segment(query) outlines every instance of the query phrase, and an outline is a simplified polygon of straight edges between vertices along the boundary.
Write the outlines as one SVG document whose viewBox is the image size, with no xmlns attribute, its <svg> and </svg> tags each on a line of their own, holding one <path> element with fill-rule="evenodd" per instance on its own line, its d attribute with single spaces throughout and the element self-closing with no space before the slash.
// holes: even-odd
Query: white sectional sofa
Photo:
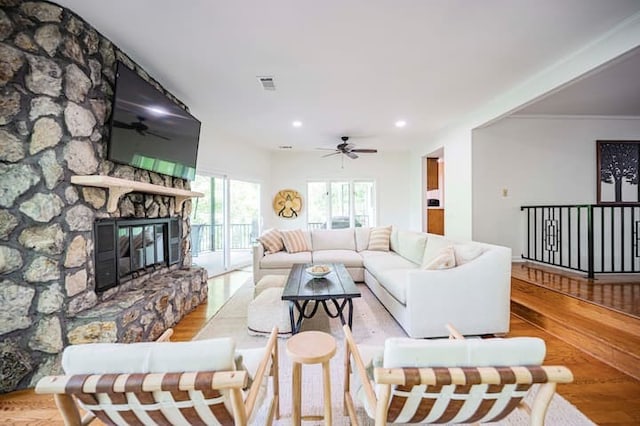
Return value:
<svg viewBox="0 0 640 426">
<path fill-rule="evenodd" d="M 497 334 L 506 333 L 509 329 L 510 299 L 511 249 L 504 247 L 476 242 L 462 242 L 450 240 L 438 235 L 393 229 L 390 240 L 390 251 L 368 251 L 369 228 L 347 228 L 349 229 L 304 231 L 312 251 L 293 253 L 284 251 L 265 255 L 263 246 L 259 243 L 254 246 L 253 261 L 254 278 L 256 282 L 265 275 L 287 275 L 293 263 L 344 263 L 355 282 L 364 282 L 407 333 L 411 337 L 417 338 L 446 336 L 445 323 L 451 323 L 464 335 Z M 457 267 L 441 270 L 427 270 L 422 267 L 438 256 L 441 250 L 451 246 L 455 250 Z"/>
</svg>

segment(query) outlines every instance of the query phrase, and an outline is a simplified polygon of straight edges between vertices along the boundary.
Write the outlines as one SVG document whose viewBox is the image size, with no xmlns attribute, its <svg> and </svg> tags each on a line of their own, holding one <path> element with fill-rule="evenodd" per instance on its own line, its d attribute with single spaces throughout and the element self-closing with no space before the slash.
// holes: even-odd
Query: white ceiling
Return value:
<svg viewBox="0 0 640 426">
<path fill-rule="evenodd" d="M 340 134 L 369 136 L 357 143 L 361 147 L 374 147 L 386 150 L 405 149 L 453 121 L 483 106 L 486 102 L 570 54 L 640 10 L 639 0 L 428 0 L 315 0 L 234 1 L 212 0 L 60 0 L 60 4 L 69 7 L 108 37 L 186 104 L 203 123 L 203 143 L 230 142 L 276 149 L 278 145 L 292 145 L 297 151 L 338 144 Z M 265 93 L 255 77 L 259 75 L 274 75 L 277 91 Z M 393 127 L 398 118 L 409 122 L 403 130 Z M 294 130 L 291 121 L 300 119 L 305 125 Z"/>
<path fill-rule="evenodd" d="M 515 115 L 551 115 L 606 116 L 629 116 L 640 117 L 640 47 L 620 58 L 593 71 L 540 100 L 533 103 L 518 111 Z"/>
</svg>

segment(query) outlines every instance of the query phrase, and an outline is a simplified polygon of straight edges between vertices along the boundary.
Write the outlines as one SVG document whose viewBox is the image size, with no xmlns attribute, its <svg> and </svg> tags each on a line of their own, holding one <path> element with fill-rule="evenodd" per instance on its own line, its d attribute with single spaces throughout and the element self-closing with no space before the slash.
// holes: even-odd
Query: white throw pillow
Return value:
<svg viewBox="0 0 640 426">
<path fill-rule="evenodd" d="M 469 262 L 481 255 L 485 251 L 481 246 L 474 244 L 457 244 L 453 246 L 455 257 L 455 262 L 457 266 L 459 266 Z"/>
<path fill-rule="evenodd" d="M 457 340 L 447 339 L 434 339 L 430 340 L 403 338 L 386 338 L 385 345 L 383 363 L 384 368 L 414 367 L 467 367 L 500 366 L 541 365 L 544 360 L 546 349 L 544 339 L 530 337 L 516 337 L 512 338 L 470 339 Z"/>
<path fill-rule="evenodd" d="M 235 369 L 234 360 L 235 344 L 232 338 L 218 338 L 186 342 L 151 342 L 122 344 L 124 343 L 99 343 L 75 345 L 68 346 L 63 353 L 61 362 L 65 374 L 103 374 L 148 373 L 163 373 L 193 371 L 227 371 Z"/>
<path fill-rule="evenodd" d="M 423 267 L 428 264 L 440 254 L 441 250 L 453 244 L 451 241 L 444 237 L 437 235 L 432 234 L 428 234 L 423 257 L 422 263 Z"/>
<path fill-rule="evenodd" d="M 262 244 L 265 248 L 265 253 L 272 254 L 283 250 L 284 246 L 281 233 L 278 229 L 269 229 L 264 232 L 258 239 Z"/>
<path fill-rule="evenodd" d="M 391 225 L 386 227 L 377 227 L 371 228 L 369 240 L 368 250 L 375 251 L 389 251 L 390 247 L 390 237 L 392 229 Z"/>
<path fill-rule="evenodd" d="M 439 254 L 427 264 L 423 266 L 423 269 L 428 270 L 439 270 L 448 269 L 452 268 L 456 266 L 456 259 L 454 249 L 454 247 L 450 245 L 441 249 Z"/>
<path fill-rule="evenodd" d="M 282 239 L 284 243 L 285 250 L 289 253 L 295 253 L 300 252 L 311 251 L 310 245 L 303 231 L 299 229 L 296 230 L 281 231 Z"/>
<path fill-rule="evenodd" d="M 368 249 L 371 228 L 367 227 L 356 227 L 355 230 L 356 252 L 360 252 Z"/>
</svg>

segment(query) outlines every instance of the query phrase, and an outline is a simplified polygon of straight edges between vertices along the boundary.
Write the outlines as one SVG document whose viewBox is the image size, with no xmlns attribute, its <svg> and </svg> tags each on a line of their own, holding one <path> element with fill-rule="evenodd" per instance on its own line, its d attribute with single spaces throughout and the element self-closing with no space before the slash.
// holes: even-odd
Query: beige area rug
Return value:
<svg viewBox="0 0 640 426">
<path fill-rule="evenodd" d="M 238 348 L 250 348 L 264 346 L 267 338 L 249 335 L 247 331 L 247 307 L 253 296 L 253 284 L 250 279 L 220 310 L 203 328 L 193 340 L 221 337 L 233 337 Z M 353 334 L 357 343 L 382 345 L 386 337 L 400 336 L 407 337 L 405 333 L 364 284 L 359 285 L 363 297 L 354 299 Z M 329 319 L 320 308 L 319 314 L 303 323 L 302 330 L 317 330 L 324 331 L 334 336 L 338 343 L 338 352 L 331 362 L 332 413 L 334 425 L 350 425 L 349 418 L 343 415 L 344 345 L 343 331 L 339 319 Z M 323 411 L 321 369 L 319 365 L 305 365 L 302 370 L 303 382 L 302 411 L 304 415 L 313 414 L 321 415 Z M 280 363 L 280 396 L 281 418 L 275 425 L 291 425 L 291 363 L 286 354 L 285 348 L 286 338 L 278 340 Z M 546 425 L 595 425 L 576 408 L 556 393 L 551 403 L 546 419 Z M 521 410 L 517 410 L 497 425 L 528 425 L 528 416 Z M 257 414 L 252 424 L 257 426 L 265 424 L 266 410 L 264 406 Z M 368 418 L 361 407 L 358 408 L 361 425 L 373 425 L 373 421 Z M 528 403 L 532 401 L 536 392 L 532 391 L 527 398 Z M 304 421 L 305 425 L 323 424 L 323 422 Z"/>
</svg>

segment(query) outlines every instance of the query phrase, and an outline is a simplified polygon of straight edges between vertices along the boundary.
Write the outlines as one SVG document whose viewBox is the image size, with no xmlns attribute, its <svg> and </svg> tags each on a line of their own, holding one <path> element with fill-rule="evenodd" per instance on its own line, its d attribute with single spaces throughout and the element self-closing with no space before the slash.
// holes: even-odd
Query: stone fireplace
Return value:
<svg viewBox="0 0 640 426">
<path fill-rule="evenodd" d="M 148 272 L 174 265 L 180 261 L 181 228 L 179 218 L 157 218 L 153 219 L 116 219 L 100 220 L 95 223 L 94 228 L 96 266 L 95 279 L 96 283 L 95 290 L 99 293 L 135 278 Z"/>
<path fill-rule="evenodd" d="M 146 192 L 131 192 L 119 198 L 114 209 L 107 208 L 109 193 L 103 188 L 73 184 L 72 177 L 102 175 L 181 190 L 190 188 L 188 181 L 106 161 L 108 122 L 112 107 L 116 61 L 121 61 L 185 109 L 183 104 L 168 93 L 126 54 L 73 12 L 49 2 L 9 0 L 0 0 L 0 178 L 0 372 L 0 392 L 33 386 L 41 376 L 58 372 L 61 352 L 69 344 L 88 342 L 128 342 L 152 340 L 206 298 L 206 271 L 191 267 L 189 201 L 177 202 L 176 197 Z M 118 258 L 110 259 L 103 246 L 96 250 L 96 236 L 105 227 L 118 227 L 111 247 Z M 111 272 L 115 281 L 104 285 L 104 264 L 118 262 Z"/>
</svg>

